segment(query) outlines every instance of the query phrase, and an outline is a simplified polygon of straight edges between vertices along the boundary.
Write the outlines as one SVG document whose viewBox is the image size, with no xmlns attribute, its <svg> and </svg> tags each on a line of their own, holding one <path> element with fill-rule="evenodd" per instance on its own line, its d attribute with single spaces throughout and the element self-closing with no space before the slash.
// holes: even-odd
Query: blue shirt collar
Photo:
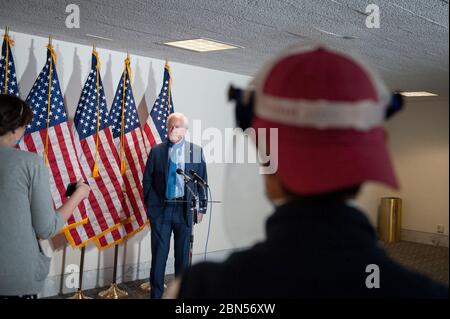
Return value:
<svg viewBox="0 0 450 319">
<path fill-rule="evenodd" d="M 169 140 L 168 139 L 168 144 L 169 148 L 180 148 L 184 145 L 185 141 L 185 140 L 184 136 L 181 141 L 175 144 L 173 143 Z"/>
</svg>

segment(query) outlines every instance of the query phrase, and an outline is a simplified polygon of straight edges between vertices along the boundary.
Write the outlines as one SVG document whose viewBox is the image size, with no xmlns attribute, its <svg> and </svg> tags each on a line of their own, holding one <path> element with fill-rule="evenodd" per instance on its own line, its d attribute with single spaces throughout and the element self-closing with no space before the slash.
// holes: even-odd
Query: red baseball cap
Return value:
<svg viewBox="0 0 450 319">
<path fill-rule="evenodd" d="M 278 128 L 278 174 L 283 185 L 288 189 L 298 194 L 311 195 L 328 192 L 360 184 L 367 181 L 377 181 L 397 189 L 398 185 L 386 145 L 386 137 L 383 125 L 389 94 L 380 78 L 356 57 L 319 45 L 291 47 L 270 63 L 256 76 L 253 85 L 255 89 L 255 116 L 251 125 L 258 133 L 258 128 Z"/>
</svg>

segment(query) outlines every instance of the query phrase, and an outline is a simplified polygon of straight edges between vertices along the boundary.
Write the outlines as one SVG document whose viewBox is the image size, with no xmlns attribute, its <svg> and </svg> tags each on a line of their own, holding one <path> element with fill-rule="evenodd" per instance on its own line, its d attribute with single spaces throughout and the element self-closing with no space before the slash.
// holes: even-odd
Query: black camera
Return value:
<svg viewBox="0 0 450 319">
<path fill-rule="evenodd" d="M 254 91 L 245 91 L 241 89 L 235 87 L 231 85 L 228 91 L 228 101 L 235 101 L 235 110 L 236 126 L 244 130 L 250 127 L 253 119 L 254 113 L 254 95 L 255 95 Z"/>
<path fill-rule="evenodd" d="M 390 103 L 389 104 L 386 110 L 385 117 L 387 119 L 391 118 L 394 114 L 398 113 L 403 107 L 404 102 L 403 97 L 399 92 L 394 92 L 391 97 Z"/>
<path fill-rule="evenodd" d="M 76 189 L 77 182 L 73 182 L 75 183 L 69 183 L 66 190 L 65 195 L 67 197 L 68 197 L 72 196 Z M 84 181 L 84 184 L 89 185 L 88 183 Z"/>
<path fill-rule="evenodd" d="M 65 196 L 68 197 L 73 196 L 71 195 L 75 192 L 77 183 L 69 183 L 66 190 Z"/>
</svg>

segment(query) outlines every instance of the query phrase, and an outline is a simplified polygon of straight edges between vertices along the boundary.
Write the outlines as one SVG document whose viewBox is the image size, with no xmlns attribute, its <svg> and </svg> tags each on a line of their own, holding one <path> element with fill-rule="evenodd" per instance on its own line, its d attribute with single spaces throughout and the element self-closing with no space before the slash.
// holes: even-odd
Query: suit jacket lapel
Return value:
<svg viewBox="0 0 450 319">
<path fill-rule="evenodd" d="M 167 181 L 168 169 L 168 150 L 169 146 L 168 141 L 164 141 L 166 142 L 163 142 L 162 152 L 161 156 L 163 164 L 165 174 L 165 178 L 164 182 L 166 186 Z"/>
<path fill-rule="evenodd" d="M 189 174 L 189 170 L 192 169 L 192 143 L 186 141 L 185 144 L 184 156 L 185 160 L 185 172 Z"/>
</svg>

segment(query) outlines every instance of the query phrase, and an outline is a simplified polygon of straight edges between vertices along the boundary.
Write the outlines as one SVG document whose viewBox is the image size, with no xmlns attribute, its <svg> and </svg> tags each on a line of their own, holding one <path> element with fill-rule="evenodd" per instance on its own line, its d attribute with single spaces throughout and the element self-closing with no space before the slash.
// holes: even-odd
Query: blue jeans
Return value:
<svg viewBox="0 0 450 319">
<path fill-rule="evenodd" d="M 167 203 L 163 212 L 157 219 L 151 221 L 151 248 L 152 254 L 150 278 L 151 288 L 151 299 L 157 299 L 161 298 L 164 291 L 164 278 L 167 259 L 170 247 L 170 242 L 172 231 L 174 235 L 175 275 L 178 276 L 189 266 L 189 248 L 191 229 L 188 225 L 186 219 L 186 207 L 185 203 Z"/>
</svg>

